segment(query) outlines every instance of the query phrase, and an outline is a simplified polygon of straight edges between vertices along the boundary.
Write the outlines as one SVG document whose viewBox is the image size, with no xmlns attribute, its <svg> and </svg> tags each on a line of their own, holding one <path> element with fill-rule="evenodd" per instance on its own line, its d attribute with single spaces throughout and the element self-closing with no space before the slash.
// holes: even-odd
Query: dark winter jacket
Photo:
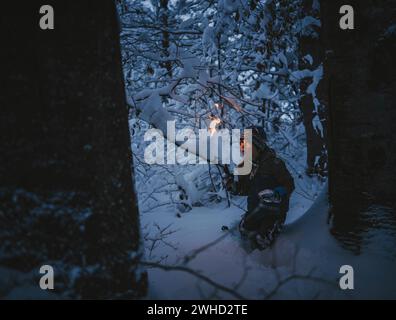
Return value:
<svg viewBox="0 0 396 320">
<path fill-rule="evenodd" d="M 258 163 L 253 165 L 252 171 L 250 175 L 242 176 L 238 176 L 239 179 L 236 190 L 237 194 L 248 196 L 248 212 L 253 210 L 259 205 L 259 198 L 258 193 L 265 189 L 274 189 L 278 187 L 283 187 L 287 193 L 282 202 L 282 214 L 285 216 L 288 209 L 290 196 L 294 189 L 294 181 L 284 162 L 276 156 L 275 152 L 267 146 L 264 151 L 260 154 Z"/>
</svg>

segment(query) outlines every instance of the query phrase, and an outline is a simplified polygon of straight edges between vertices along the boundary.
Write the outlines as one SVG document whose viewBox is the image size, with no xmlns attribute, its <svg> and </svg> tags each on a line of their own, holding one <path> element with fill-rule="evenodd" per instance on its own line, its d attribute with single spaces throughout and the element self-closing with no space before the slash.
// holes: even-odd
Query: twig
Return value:
<svg viewBox="0 0 396 320">
<path fill-rule="evenodd" d="M 139 264 L 149 267 L 161 269 L 165 271 L 178 271 L 187 273 L 193 275 L 198 278 L 209 284 L 215 288 L 227 293 L 238 299 L 243 300 L 247 300 L 247 298 L 242 295 L 234 290 L 221 284 L 214 281 L 208 277 L 201 274 L 194 270 L 187 267 L 181 266 L 175 266 L 165 265 L 158 263 L 144 261 L 140 261 Z"/>
</svg>

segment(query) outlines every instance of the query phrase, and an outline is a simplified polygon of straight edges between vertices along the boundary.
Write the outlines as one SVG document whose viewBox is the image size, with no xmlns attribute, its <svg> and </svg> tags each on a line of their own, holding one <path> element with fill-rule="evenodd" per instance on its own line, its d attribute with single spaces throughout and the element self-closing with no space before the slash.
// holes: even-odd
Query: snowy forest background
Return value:
<svg viewBox="0 0 396 320">
<path fill-rule="evenodd" d="M 196 205 L 209 205 L 214 201 L 230 200 L 219 175 L 227 175 L 222 166 L 208 166 L 146 165 L 143 158 L 146 145 L 142 137 L 149 127 L 166 128 L 165 120 L 174 119 L 178 129 L 187 127 L 195 129 L 207 128 L 213 119 L 219 119 L 219 128 L 243 128 L 253 125 L 263 126 L 268 136 L 269 144 L 286 163 L 295 180 L 297 188 L 291 204 L 295 211 L 305 211 L 307 201 L 312 203 L 326 178 L 327 163 L 325 143 L 325 108 L 316 95 L 317 87 L 323 72 L 322 63 L 308 53 L 301 58 L 298 43 L 302 36 L 319 37 L 318 2 L 314 0 L 311 12 L 300 10 L 300 1 L 124 1 L 118 6 L 122 23 L 121 40 L 126 88 L 130 111 L 130 125 L 135 168 L 136 189 L 139 193 L 139 207 L 142 212 L 159 209 L 171 208 L 177 211 Z M 303 96 L 310 96 L 310 110 L 305 114 L 300 105 Z M 307 160 L 307 129 L 310 134 L 309 157 Z M 302 89 L 302 79 L 310 84 Z M 321 145 L 314 144 L 315 140 L 321 140 Z"/>
<path fill-rule="evenodd" d="M 41 0 L 31 0 L 22 6 L 17 2 L 4 2 L 2 30 L 6 44 L 0 54 L 3 61 L 0 130 L 0 299 L 46 299 L 233 298 L 238 299 L 395 298 L 396 236 L 395 194 L 396 160 L 395 102 L 396 6 L 393 0 L 350 0 L 355 11 L 356 27 L 353 31 L 339 29 L 341 0 L 280 0 L 102 1 L 56 2 L 55 30 L 44 31 L 36 27 Z M 230 195 L 223 186 L 228 173 L 222 165 L 148 165 L 143 161 L 145 132 L 150 128 L 164 129 L 167 120 L 176 120 L 177 127 L 209 130 L 208 125 L 216 120 L 218 128 L 245 128 L 252 125 L 264 126 L 270 145 L 285 162 L 296 183 L 285 227 L 270 250 L 255 251 L 240 237 L 237 227 L 246 207 L 246 198 Z M 52 266 L 55 273 L 55 289 L 51 291 L 40 289 L 40 268 L 43 264 Z M 340 268 L 344 264 L 354 267 L 355 290 L 340 290 Z"/>
<path fill-rule="evenodd" d="M 118 10 L 120 17 L 122 58 L 127 99 L 135 178 L 144 247 L 144 256 L 149 278 L 149 298 L 346 298 L 348 294 L 337 289 L 338 267 L 347 261 L 365 265 L 365 271 L 360 274 L 360 279 L 366 278 L 372 261 L 369 254 L 390 249 L 394 243 L 393 230 L 384 230 L 368 234 L 371 239 L 382 239 L 380 250 L 376 241 L 366 243 L 369 252 L 358 258 L 344 251 L 329 233 L 329 212 L 326 183 L 328 174 L 327 127 L 328 115 L 323 66 L 324 57 L 321 42 L 320 3 L 316 0 L 266 0 L 185 0 L 177 1 L 165 0 L 137 1 L 119 1 Z M 264 127 L 270 145 L 285 162 L 294 179 L 296 188 L 292 196 L 286 222 L 286 231 L 279 238 L 271 251 L 253 251 L 241 238 L 236 228 L 246 207 L 246 198 L 230 195 L 223 184 L 229 172 L 221 165 L 148 165 L 144 163 L 144 132 L 153 127 L 165 131 L 167 120 L 176 120 L 176 128 L 209 129 L 210 122 L 217 119 L 219 128 L 240 129 L 255 125 Z M 369 209 L 376 214 L 378 221 L 388 221 L 391 210 L 381 208 Z M 359 239 L 349 235 L 344 243 L 352 250 L 361 246 Z M 383 262 L 383 282 L 394 266 L 393 259 Z M 393 285 L 389 282 L 381 290 L 385 296 L 390 294 Z M 365 287 L 372 288 L 378 285 L 364 279 Z M 362 296 L 371 296 L 367 291 Z"/>
<path fill-rule="evenodd" d="M 266 1 L 248 0 L 136 1 L 120 1 L 118 8 L 120 16 L 122 57 L 128 105 L 136 188 L 141 219 L 142 234 L 147 257 L 151 262 L 172 263 L 220 235 L 223 224 L 232 229 L 246 209 L 246 198 L 231 195 L 223 185 L 229 171 L 222 165 L 147 165 L 144 160 L 144 151 L 149 142 L 144 142 L 144 135 L 151 126 L 166 131 L 166 120 L 176 120 L 176 128 L 208 129 L 214 119 L 218 120 L 218 128 L 241 129 L 254 125 L 264 127 L 270 145 L 285 162 L 295 181 L 296 189 L 292 195 L 287 224 L 295 221 L 309 209 L 325 184 L 327 174 L 326 127 L 326 109 L 319 95 L 318 85 L 323 75 L 323 67 L 317 52 L 306 53 L 298 44 L 303 38 L 318 42 L 320 26 L 318 1 L 308 1 L 310 8 L 304 8 L 301 1 Z M 234 274 L 230 280 L 235 280 L 241 275 Z M 229 259 L 223 257 L 222 266 Z"/>
</svg>

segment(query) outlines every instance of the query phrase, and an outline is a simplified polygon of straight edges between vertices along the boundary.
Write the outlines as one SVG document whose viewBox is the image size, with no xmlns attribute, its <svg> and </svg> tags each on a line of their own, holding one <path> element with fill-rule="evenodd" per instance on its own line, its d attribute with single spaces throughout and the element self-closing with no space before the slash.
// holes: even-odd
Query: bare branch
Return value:
<svg viewBox="0 0 396 320">
<path fill-rule="evenodd" d="M 165 265 L 158 263 L 142 261 L 140 261 L 139 264 L 149 267 L 161 269 L 165 271 L 178 271 L 187 273 L 192 275 L 202 280 L 217 289 L 227 293 L 236 298 L 242 300 L 247 300 L 247 298 L 242 295 L 234 290 L 219 283 L 215 281 L 204 275 L 203 275 L 196 271 L 187 267 L 181 266 L 175 266 Z"/>
</svg>

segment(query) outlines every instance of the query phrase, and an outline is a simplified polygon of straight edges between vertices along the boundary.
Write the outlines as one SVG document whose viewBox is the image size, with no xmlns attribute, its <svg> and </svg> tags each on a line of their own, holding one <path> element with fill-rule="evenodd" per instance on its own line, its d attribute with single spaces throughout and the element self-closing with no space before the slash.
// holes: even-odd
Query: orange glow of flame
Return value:
<svg viewBox="0 0 396 320">
<path fill-rule="evenodd" d="M 217 129 L 216 131 L 217 124 L 218 126 L 221 122 L 222 121 L 218 118 L 214 117 L 210 119 L 212 119 L 212 120 L 209 125 L 209 129 L 208 129 L 210 133 L 211 137 L 212 136 L 216 133 Z"/>
<path fill-rule="evenodd" d="M 222 108 L 222 105 L 218 103 L 215 103 L 214 106 L 217 110 L 218 109 Z"/>
</svg>

